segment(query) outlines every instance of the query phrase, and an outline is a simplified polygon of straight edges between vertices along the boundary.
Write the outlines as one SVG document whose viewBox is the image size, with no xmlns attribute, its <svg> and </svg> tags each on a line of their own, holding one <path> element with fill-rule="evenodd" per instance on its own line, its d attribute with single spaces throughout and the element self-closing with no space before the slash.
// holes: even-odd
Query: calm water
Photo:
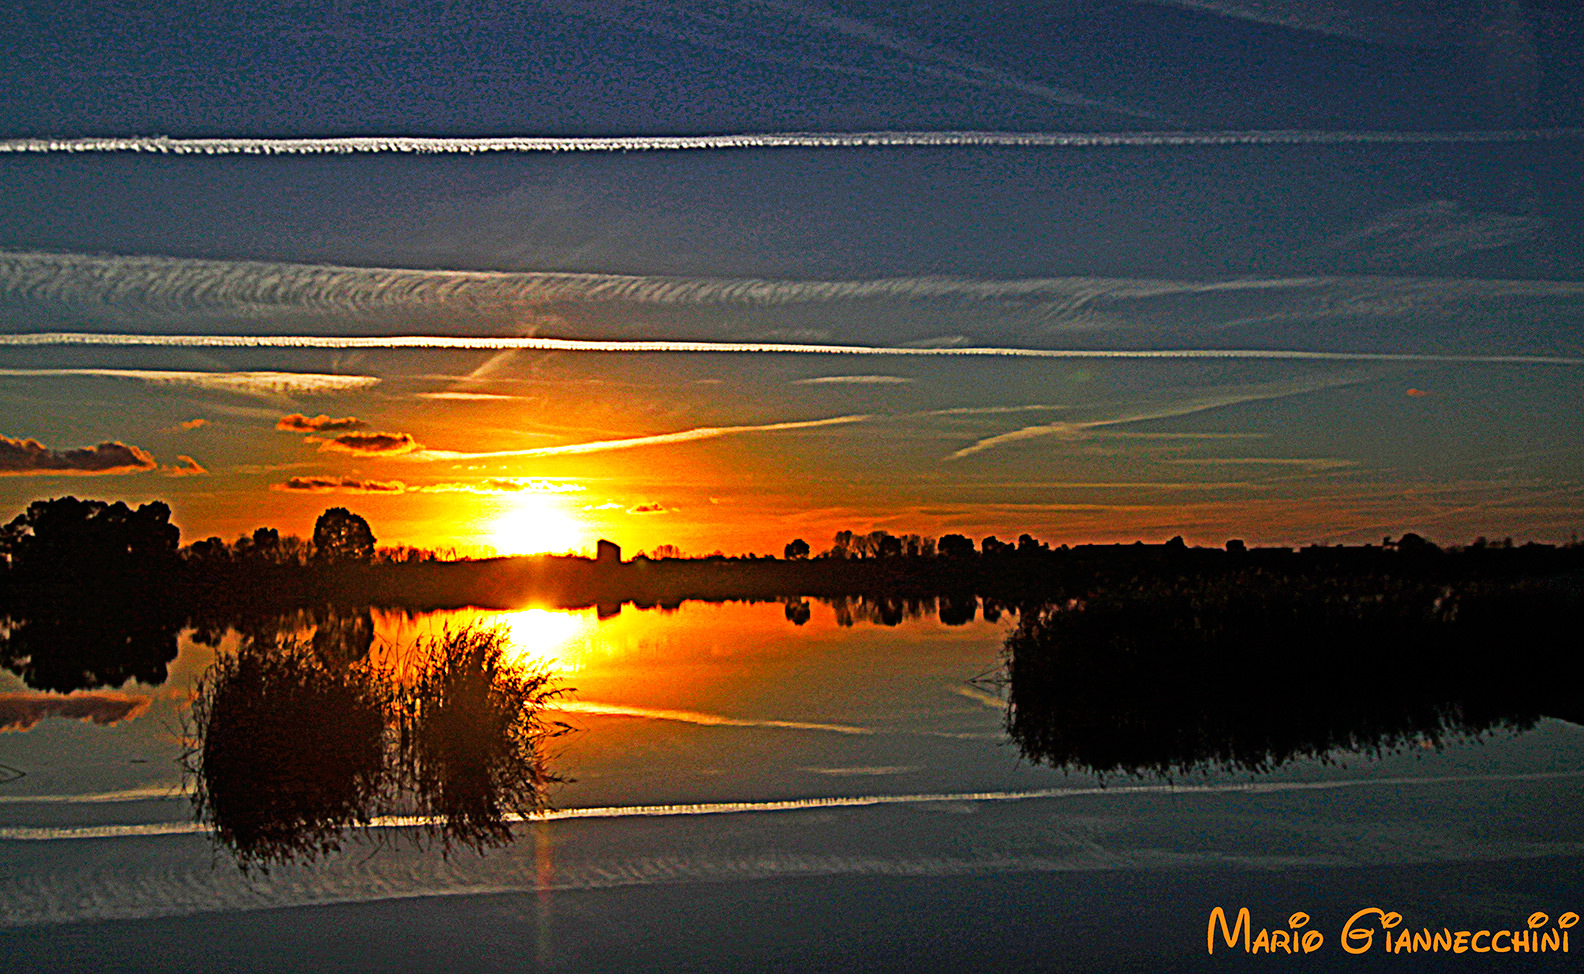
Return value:
<svg viewBox="0 0 1584 974">
<path fill-rule="evenodd" d="M 517 842 L 482 856 L 417 848 L 398 827 L 378 828 L 327 860 L 246 877 L 193 821 L 179 766 L 189 694 L 217 652 L 183 635 L 166 683 L 76 693 L 72 711 L 49 716 L 16 676 L 0 676 L 10 729 L 0 737 L 0 761 L 13 779 L 0 785 L 0 934 L 18 959 L 58 956 L 86 970 L 130 950 L 140 970 L 228 956 L 243 967 L 358 968 L 313 938 L 324 924 L 373 931 L 413 966 L 444 968 L 456 913 L 516 945 L 510 961 L 471 954 L 464 967 L 595 969 L 649 955 L 648 966 L 693 968 L 733 957 L 749 966 L 817 968 L 854 960 L 877 967 L 1191 969 L 1240 959 L 1204 956 L 1208 910 L 1251 906 L 1257 925 L 1275 927 L 1302 909 L 1326 935 L 1325 955 L 1362 968 L 1385 959 L 1341 955 L 1337 930 L 1355 909 L 1376 905 L 1402 912 L 1411 928 L 1521 929 L 1529 914 L 1584 910 L 1576 865 L 1584 851 L 1584 728 L 1545 718 L 1529 731 L 1406 749 L 1375 760 L 1340 754 L 1285 763 L 1269 774 L 1215 770 L 1170 781 L 1055 770 L 1027 762 L 1007 740 L 998 674 L 1010 618 L 949 626 L 927 615 L 892 626 L 840 623 L 831 606 L 813 602 L 808 622 L 794 626 L 782 604 L 686 603 L 676 611 L 496 612 L 374 613 L 374 655 L 393 658 L 419 638 L 475 622 L 509 626 L 514 655 L 552 670 L 568 691 L 556 717 L 575 729 L 551 742 L 553 769 L 572 780 L 551 791 L 552 815 L 517 826 Z M 230 945 L 195 955 L 142 951 L 153 937 L 192 943 L 218 937 Z M 906 947 L 938 937 L 943 916 L 965 924 L 949 950 Z M 1515 960 L 1513 969 L 1551 969 L 1549 957 Z M 686 931 L 665 919 L 687 914 Z"/>
</svg>

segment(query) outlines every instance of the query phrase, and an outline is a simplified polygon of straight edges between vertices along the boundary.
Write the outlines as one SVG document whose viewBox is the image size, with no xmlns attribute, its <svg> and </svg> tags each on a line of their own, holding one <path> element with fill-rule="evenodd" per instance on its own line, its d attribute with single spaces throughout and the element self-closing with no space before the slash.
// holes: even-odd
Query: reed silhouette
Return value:
<svg viewBox="0 0 1584 974">
<path fill-rule="evenodd" d="M 438 843 L 446 856 L 459 847 L 481 851 L 511 842 L 513 822 L 546 806 L 548 787 L 561 780 L 551 769 L 544 742 L 567 729 L 543 718 L 543 706 L 559 692 L 549 675 L 511 664 L 501 630 L 463 629 L 421 642 L 394 661 L 349 656 L 341 645 L 324 646 L 315 637 L 251 638 L 235 653 L 221 653 L 202 679 L 194 702 L 186 767 L 194 783 L 194 812 L 246 872 L 292 862 L 310 862 L 339 850 L 350 836 L 394 815 L 415 834 Z"/>
<path fill-rule="evenodd" d="M 243 871 L 296 861 L 311 861 L 340 848 L 348 827 L 368 825 L 379 812 L 392 780 L 387 758 L 386 725 L 393 692 L 388 676 L 365 662 L 349 664 L 327 659 L 304 642 L 248 641 L 239 652 L 220 654 L 202 679 L 191 711 L 196 740 L 188 756 L 188 769 L 196 785 L 193 801 L 199 820 L 211 826 L 219 842 L 231 850 Z"/>
</svg>

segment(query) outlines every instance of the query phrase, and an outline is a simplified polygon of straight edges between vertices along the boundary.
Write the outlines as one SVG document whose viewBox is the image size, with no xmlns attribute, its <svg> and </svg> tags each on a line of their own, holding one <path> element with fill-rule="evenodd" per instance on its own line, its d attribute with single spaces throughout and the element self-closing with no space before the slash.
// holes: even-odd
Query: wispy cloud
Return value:
<svg viewBox="0 0 1584 974">
<path fill-rule="evenodd" d="M 209 420 L 205 418 L 194 418 L 194 419 L 183 421 L 178 424 L 181 429 L 190 430 L 201 428 L 209 424 Z"/>
<path fill-rule="evenodd" d="M 1408 314 L 1427 311 L 1464 314 L 1504 312 L 1516 301 L 1584 301 L 1584 282 L 1357 276 L 1326 276 L 1189 280 L 1084 277 L 996 279 L 926 276 L 847 280 L 789 280 L 531 272 L 513 273 L 203 260 L 183 258 L 0 251 L 0 298 L 29 308 L 53 305 L 91 309 L 93 314 L 159 320 L 202 319 L 205 315 L 366 318 L 399 311 L 531 319 L 534 310 L 569 303 L 768 309 L 782 306 L 914 302 L 955 305 L 988 304 L 1006 312 L 1002 317 L 1050 331 L 1151 327 L 1173 333 L 1193 323 L 1213 329 L 1251 322 Z M 829 336 L 802 329 L 755 328 L 755 347 L 828 348 Z M 959 335 L 927 341 L 898 341 L 896 345 L 918 349 L 982 345 Z M 14 344 L 59 344 L 63 336 L 18 335 L 7 338 Z M 448 347 L 505 350 L 542 347 L 485 341 Z M 299 347 L 381 347 L 379 337 L 352 344 L 315 345 L 285 336 Z M 466 388 L 455 393 L 422 393 L 425 397 L 465 395 Z M 150 336 L 149 344 L 168 344 L 167 336 Z M 134 336 L 113 336 L 125 344 Z"/>
<path fill-rule="evenodd" d="M 0 369 L 0 376 L 20 378 L 45 377 L 91 377 L 142 382 L 154 386 L 188 386 L 208 390 L 252 396 L 274 397 L 295 394 L 316 395 L 362 391 L 377 385 L 381 379 L 372 376 L 282 372 L 208 372 L 108 369 Z M 9 344 L 27 344 L 0 341 L 0 345 Z"/>
<path fill-rule="evenodd" d="M 448 461 L 516 457 L 522 458 L 575 455 L 684 443 L 744 434 L 817 428 L 861 422 L 870 419 L 870 415 L 849 415 L 816 420 L 726 427 L 700 427 L 676 432 L 518 450 L 475 452 L 464 452 L 437 450 L 422 450 L 408 455 L 410 459 L 429 461 Z"/>
<path fill-rule="evenodd" d="M 792 380 L 791 385 L 876 385 L 909 384 L 915 380 L 909 378 L 887 375 L 833 375 Z"/>
<path fill-rule="evenodd" d="M 486 494 L 509 493 L 573 493 L 586 491 L 587 487 L 578 483 L 539 479 L 499 478 L 484 478 L 476 481 L 462 482 L 448 482 L 416 486 L 409 489 L 415 492 L 432 493 L 471 493 Z"/>
<path fill-rule="evenodd" d="M 495 401 L 508 401 L 520 398 L 511 395 L 469 392 L 442 392 L 420 392 L 415 394 L 417 398 L 445 401 L 476 401 L 480 402 Z"/>
<path fill-rule="evenodd" d="M 61 450 L 52 449 L 33 439 L 14 439 L 0 434 L 0 475 L 122 474 L 153 470 L 158 464 L 151 455 L 140 448 L 116 441 L 106 441 L 94 446 Z"/>
<path fill-rule="evenodd" d="M 272 485 L 271 489 L 286 492 L 321 493 L 400 493 L 408 489 L 402 481 L 378 481 L 349 477 L 305 476 L 307 477 L 292 477 L 283 483 Z"/>
<path fill-rule="evenodd" d="M 830 345 L 745 342 L 579 340 L 533 337 L 419 336 L 139 335 L 87 333 L 42 333 L 21 335 L 0 335 L 0 347 L 89 346 L 144 347 L 254 348 L 535 350 L 594 353 L 777 354 L 972 358 L 1025 358 L 1063 360 L 1220 360 L 1540 365 L 1584 366 L 1584 357 L 1552 355 L 1389 353 L 1273 349 L 1174 348 L 1170 349 L 1061 349 L 1010 347 L 971 347 L 925 348 L 894 346 Z M 338 382 L 361 382 L 371 386 L 380 380 L 370 377 L 324 376 Z M 0 375 L 40 373 L 27 370 L 0 370 Z"/>
<path fill-rule="evenodd" d="M 982 439 L 949 455 L 946 460 L 957 460 L 994 448 L 1038 438 L 1057 437 L 1067 439 L 1080 439 L 1091 429 L 1184 416 L 1235 405 L 1279 398 L 1350 384 L 1359 380 L 1354 377 L 1325 377 L 1283 382 L 1246 385 L 1209 390 L 1175 399 L 1112 406 L 1110 414 L 1088 419 L 1065 421 L 1026 427 Z"/>
</svg>

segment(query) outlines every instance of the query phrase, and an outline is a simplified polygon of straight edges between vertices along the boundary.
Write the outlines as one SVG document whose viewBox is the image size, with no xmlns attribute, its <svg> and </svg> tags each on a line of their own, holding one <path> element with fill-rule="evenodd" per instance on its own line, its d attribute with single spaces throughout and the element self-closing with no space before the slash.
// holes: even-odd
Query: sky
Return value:
<svg viewBox="0 0 1584 974">
<path fill-rule="evenodd" d="M 738 2 L 445 3 L 9 5 L 0 46 L 0 518 L 46 496 L 170 502 L 184 542 L 272 525 L 305 536 L 327 506 L 364 514 L 381 543 L 482 551 L 589 550 L 599 536 L 636 550 L 773 554 L 799 536 L 820 551 L 838 530 L 1040 537 L 1050 542 L 1361 543 L 1414 531 L 1447 544 L 1483 537 L 1570 541 L 1584 519 L 1584 198 L 1584 12 L 1561 0 L 1183 0 L 957 4 Z"/>
</svg>

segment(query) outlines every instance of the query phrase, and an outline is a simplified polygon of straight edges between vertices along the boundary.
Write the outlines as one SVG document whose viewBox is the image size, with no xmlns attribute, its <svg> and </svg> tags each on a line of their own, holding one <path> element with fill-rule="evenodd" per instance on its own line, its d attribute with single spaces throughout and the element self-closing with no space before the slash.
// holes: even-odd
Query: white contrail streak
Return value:
<svg viewBox="0 0 1584 974">
<path fill-rule="evenodd" d="M 151 335 L 59 332 L 0 335 L 0 347 L 94 346 L 142 347 L 357 349 L 524 350 L 601 353 L 772 354 L 982 358 L 1283 360 L 1329 362 L 1436 363 L 1584 366 L 1584 357 L 1510 354 L 1484 355 L 1402 352 L 1383 353 L 1284 349 L 1051 349 L 1016 347 L 926 347 L 747 342 L 720 342 L 653 340 L 580 340 L 522 336 L 423 336 Z"/>
<path fill-rule="evenodd" d="M 0 140 L 0 154 L 143 153 L 169 155 L 299 155 L 395 153 L 426 155 L 467 155 L 483 153 L 604 152 L 664 152 L 717 150 L 917 147 L 1100 148 L 1123 147 L 1214 147 L 1280 145 L 1413 145 L 1573 141 L 1584 138 L 1584 127 L 1515 129 L 1394 131 L 1281 130 L 1048 132 L 1026 131 L 902 131 L 800 132 L 676 135 L 452 137 L 402 136 L 263 138 L 175 138 L 163 136 L 115 136 L 72 138 L 24 138 Z"/>
<path fill-rule="evenodd" d="M 701 427 L 675 432 L 616 439 L 505 451 L 465 452 L 438 450 L 422 450 L 406 454 L 402 459 L 421 461 L 452 461 L 514 457 L 524 458 L 554 456 L 577 455 L 697 441 L 747 433 L 806 429 L 862 422 L 873 418 L 868 415 L 850 415 L 813 420 L 727 427 Z"/>
<path fill-rule="evenodd" d="M 689 804 L 616 806 L 556 809 L 524 816 L 507 815 L 509 821 L 639 818 L 802 811 L 907 804 L 978 802 L 1012 802 L 1069 798 L 1168 795 L 1260 795 L 1367 788 L 1428 787 L 1578 779 L 1584 776 L 1584 770 L 1503 774 L 1365 778 L 1322 781 L 1274 781 L 1227 785 L 1143 784 L 1055 788 L 1023 791 L 899 794 Z M 194 822 L 162 822 L 154 823 L 71 826 L 0 826 L 0 841 L 49 841 L 122 838 L 207 833 L 208 827 Z M 430 824 L 434 819 L 416 816 L 384 816 L 370 823 L 376 827 L 399 828 Z"/>
</svg>

